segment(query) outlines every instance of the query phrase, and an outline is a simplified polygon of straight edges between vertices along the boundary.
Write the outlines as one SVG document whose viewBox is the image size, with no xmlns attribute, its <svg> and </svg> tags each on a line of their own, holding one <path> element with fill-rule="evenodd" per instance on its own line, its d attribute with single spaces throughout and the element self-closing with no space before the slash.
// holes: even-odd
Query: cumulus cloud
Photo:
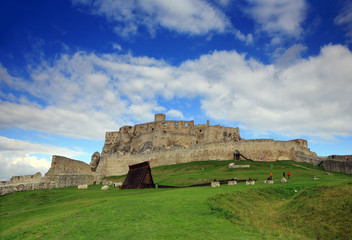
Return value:
<svg viewBox="0 0 352 240">
<path fill-rule="evenodd" d="M 151 35 L 154 35 L 159 26 L 181 33 L 193 35 L 202 35 L 213 31 L 221 33 L 225 31 L 229 24 L 228 18 L 219 10 L 205 1 L 197 0 L 171 0 L 167 1 L 159 0 L 148 0 L 150 1 L 137 0 L 131 1 L 117 0 L 96 0 L 92 1 L 80 0 L 73 0 L 73 4 L 77 6 L 82 6 L 89 7 L 89 11 L 93 14 L 104 16 L 110 21 L 116 22 L 115 32 L 122 36 L 128 37 L 136 34 L 141 26 L 147 29 Z"/>
<path fill-rule="evenodd" d="M 244 9 L 256 22 L 259 26 L 259 31 L 267 33 L 275 38 L 275 42 L 277 43 L 279 38 L 284 36 L 288 36 L 296 38 L 300 37 L 302 30 L 301 23 L 304 21 L 307 7 L 305 1 L 306 0 L 289 1 L 291 0 L 247 0 L 251 7 Z"/>
<path fill-rule="evenodd" d="M 177 109 L 172 109 L 170 110 L 165 114 L 168 116 L 168 117 L 181 120 L 184 118 L 182 111 L 176 110 Z"/>
<path fill-rule="evenodd" d="M 41 172 L 43 176 L 48 170 L 50 168 L 51 162 L 44 158 L 39 158 L 34 155 L 36 154 L 61 155 L 63 156 L 72 157 L 85 154 L 85 153 L 72 150 L 65 148 L 49 145 L 44 145 L 16 139 L 11 139 L 4 137 L 0 136 L 0 163 L 2 167 L 0 169 L 0 180 L 9 180 L 12 176 L 25 175 L 33 174 L 37 172 Z"/>
<path fill-rule="evenodd" d="M 265 64 L 234 51 L 216 51 L 202 56 L 198 59 L 185 61 L 180 66 L 172 66 L 161 60 L 145 57 L 135 57 L 129 54 L 125 55 L 111 54 L 99 55 L 80 52 L 73 55 L 63 55 L 53 63 L 44 62 L 31 70 L 31 79 L 27 82 L 21 79 L 19 86 L 25 86 L 22 91 L 35 97 L 20 101 L 7 99 L 0 102 L 0 126 L 4 128 L 10 126 L 70 136 L 96 138 L 101 138 L 106 130 L 114 130 L 123 125 L 152 121 L 154 113 L 161 112 L 169 113 L 175 117 L 183 117 L 182 109 L 167 109 L 160 104 L 160 99 L 168 101 L 185 98 L 199 100 L 203 111 L 212 119 L 238 122 L 247 129 L 258 131 L 271 131 L 294 136 L 306 135 L 319 137 L 340 136 L 348 136 L 352 134 L 351 123 L 351 103 L 350 94 L 352 85 L 350 81 L 352 61 L 352 55 L 348 48 L 338 45 L 329 45 L 322 48 L 319 55 L 304 60 L 298 56 L 306 48 L 302 45 L 294 45 L 280 56 L 286 64 Z M 42 100 L 35 103 L 36 98 Z M 13 78 L 7 73 L 7 78 Z M 44 106 L 39 102 L 46 102 Z M 6 73 L 6 69 L 1 70 Z"/>
</svg>

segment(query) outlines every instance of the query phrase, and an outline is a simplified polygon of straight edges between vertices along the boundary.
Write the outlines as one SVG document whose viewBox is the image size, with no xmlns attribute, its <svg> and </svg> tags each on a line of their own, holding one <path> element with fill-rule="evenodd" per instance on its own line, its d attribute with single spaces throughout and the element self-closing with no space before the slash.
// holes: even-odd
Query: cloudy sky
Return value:
<svg viewBox="0 0 352 240">
<path fill-rule="evenodd" d="M 9 179 L 12 175 L 33 174 L 39 171 L 44 175 L 50 166 L 52 154 L 61 155 L 88 162 L 95 151 L 101 152 L 106 131 L 116 131 L 122 126 L 153 121 L 155 113 L 165 113 L 168 120 L 195 120 L 195 124 L 203 124 L 209 119 L 211 124 L 240 127 L 241 138 L 272 138 L 276 140 L 287 140 L 297 138 L 308 139 L 311 150 L 322 156 L 337 154 L 352 154 L 352 0 L 327 1 L 310 0 L 111 0 L 3 0 L 0 6 L 0 180 Z"/>
</svg>

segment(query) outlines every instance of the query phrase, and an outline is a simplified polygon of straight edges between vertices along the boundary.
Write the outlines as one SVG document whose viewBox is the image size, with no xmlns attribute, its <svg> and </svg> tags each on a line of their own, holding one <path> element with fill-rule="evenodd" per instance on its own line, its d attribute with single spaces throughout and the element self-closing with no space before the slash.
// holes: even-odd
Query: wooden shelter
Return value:
<svg viewBox="0 0 352 240">
<path fill-rule="evenodd" d="M 138 164 L 132 165 L 129 166 L 129 171 L 123 183 L 122 188 L 123 189 L 135 189 L 150 188 L 154 188 L 155 186 L 152 176 L 149 162 L 147 161 L 148 162 L 143 162 Z"/>
</svg>

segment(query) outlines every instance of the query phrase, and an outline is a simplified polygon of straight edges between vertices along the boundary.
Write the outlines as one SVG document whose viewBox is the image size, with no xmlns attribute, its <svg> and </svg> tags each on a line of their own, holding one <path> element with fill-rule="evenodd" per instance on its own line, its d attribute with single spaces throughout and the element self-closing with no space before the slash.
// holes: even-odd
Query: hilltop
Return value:
<svg viewBox="0 0 352 240">
<path fill-rule="evenodd" d="M 1 235 L 3 239 L 29 239 L 33 238 L 52 239 L 117 239 L 267 239 L 315 239 L 318 235 L 323 239 L 329 236 L 338 239 L 351 238 L 351 207 L 352 183 L 349 175 L 327 172 L 323 168 L 290 161 L 269 163 L 240 161 L 241 164 L 251 164 L 250 169 L 228 169 L 227 162 L 211 161 L 205 161 L 152 168 L 153 179 L 160 184 L 184 186 L 214 178 L 221 179 L 235 176 L 239 179 L 251 177 L 259 179 L 254 186 L 247 186 L 243 183 L 233 186 L 222 185 L 218 188 L 200 187 L 169 189 L 110 190 L 101 192 L 100 185 L 91 185 L 88 190 L 78 190 L 72 187 L 66 188 L 15 193 L 0 197 L 0 213 L 13 213 L 0 216 Z M 283 171 L 291 171 L 292 177 L 287 184 L 278 183 Z M 275 184 L 267 185 L 262 182 L 272 171 Z M 118 176 L 114 179 L 123 179 L 125 176 Z"/>
</svg>

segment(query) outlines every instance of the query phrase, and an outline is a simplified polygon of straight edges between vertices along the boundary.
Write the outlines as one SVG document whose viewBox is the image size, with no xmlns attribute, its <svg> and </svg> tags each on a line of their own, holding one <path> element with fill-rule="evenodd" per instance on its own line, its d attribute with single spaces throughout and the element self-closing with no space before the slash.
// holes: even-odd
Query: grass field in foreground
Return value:
<svg viewBox="0 0 352 240">
<path fill-rule="evenodd" d="M 14 213 L 0 215 L 0 239 L 177 239 L 316 239 L 317 235 L 327 240 L 325 232 L 334 230 L 334 239 L 345 239 L 345 235 L 351 238 L 352 201 L 351 203 L 352 189 L 350 176 L 337 173 L 331 174 L 318 167 L 290 161 L 270 163 L 256 162 L 241 162 L 241 164 L 251 164 L 250 169 L 227 169 L 228 162 L 208 161 L 152 168 L 154 182 L 164 185 L 175 185 L 182 186 L 211 181 L 213 179 L 225 179 L 235 177 L 239 179 L 254 178 L 258 180 L 255 186 L 246 186 L 243 182 L 236 186 L 227 186 L 223 185 L 219 188 L 202 187 L 171 189 L 117 190 L 101 191 L 99 186 L 89 186 L 89 190 L 79 190 L 72 188 L 22 192 L 0 197 L 0 213 Z M 283 172 L 289 170 L 292 176 L 288 184 L 279 184 Z M 271 185 L 262 184 L 272 171 L 275 184 Z M 314 175 L 319 179 L 313 180 Z"/>
</svg>

